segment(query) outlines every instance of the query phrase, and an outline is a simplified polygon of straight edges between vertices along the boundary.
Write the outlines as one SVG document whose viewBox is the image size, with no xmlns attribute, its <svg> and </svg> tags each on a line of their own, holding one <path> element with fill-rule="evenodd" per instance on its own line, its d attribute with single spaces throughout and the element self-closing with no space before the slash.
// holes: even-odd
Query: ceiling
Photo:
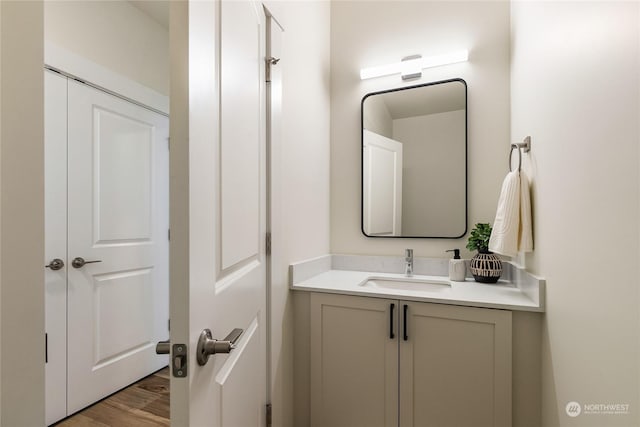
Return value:
<svg viewBox="0 0 640 427">
<path fill-rule="evenodd" d="M 384 101 L 393 120 L 410 117 L 426 115 L 464 109 L 466 105 L 465 85 L 458 81 L 454 81 L 443 84 L 437 84 L 419 87 L 414 89 L 389 92 L 382 94 Z"/>
</svg>

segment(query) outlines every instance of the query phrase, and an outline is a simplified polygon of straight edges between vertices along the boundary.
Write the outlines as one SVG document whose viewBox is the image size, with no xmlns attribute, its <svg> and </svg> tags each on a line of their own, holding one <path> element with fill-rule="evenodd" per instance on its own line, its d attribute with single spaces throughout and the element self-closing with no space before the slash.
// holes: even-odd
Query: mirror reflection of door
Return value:
<svg viewBox="0 0 640 427">
<path fill-rule="evenodd" d="M 362 101 L 362 173 L 362 230 L 367 237 L 415 237 L 458 238 L 465 234 L 467 229 L 466 142 L 467 137 L 466 120 L 466 84 L 461 78 L 445 81 L 367 94 Z M 394 174 L 390 173 L 391 157 L 389 149 L 369 148 L 372 141 L 392 141 L 402 146 L 402 158 L 392 164 L 401 169 Z M 399 193 L 392 197 L 391 188 Z M 396 206 L 400 199 L 401 206 Z"/>
<path fill-rule="evenodd" d="M 403 157 L 402 152 L 403 144 L 399 142 L 370 131 L 364 130 L 363 143 L 363 189 L 367 203 L 364 212 L 364 229 L 368 235 L 385 236 L 401 236 L 402 224 L 402 183 Z"/>
</svg>

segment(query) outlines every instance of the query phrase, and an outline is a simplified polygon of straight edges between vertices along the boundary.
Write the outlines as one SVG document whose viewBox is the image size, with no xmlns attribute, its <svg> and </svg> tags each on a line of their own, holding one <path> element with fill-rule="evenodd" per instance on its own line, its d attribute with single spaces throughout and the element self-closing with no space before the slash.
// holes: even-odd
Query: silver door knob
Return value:
<svg viewBox="0 0 640 427">
<path fill-rule="evenodd" d="M 95 260 L 87 261 L 82 258 L 83 257 L 77 257 L 72 260 L 72 266 L 77 269 L 82 267 L 86 264 L 93 263 L 98 263 L 103 261 L 101 260 Z"/>
<path fill-rule="evenodd" d="M 48 265 L 45 265 L 45 268 L 49 268 L 52 270 L 56 271 L 61 269 L 64 267 L 64 263 L 62 259 L 57 258 L 53 258 Z"/>
<path fill-rule="evenodd" d="M 156 354 L 169 354 L 170 352 L 170 341 L 168 340 L 166 341 L 159 341 L 156 346 L 155 350 Z"/>
<path fill-rule="evenodd" d="M 196 353 L 197 361 L 200 366 L 204 366 L 207 362 L 210 355 L 222 353 L 230 353 L 235 347 L 235 343 L 244 331 L 242 329 L 236 328 L 222 340 L 213 339 L 211 331 L 208 329 L 204 329 L 201 333 L 197 345 Z"/>
</svg>

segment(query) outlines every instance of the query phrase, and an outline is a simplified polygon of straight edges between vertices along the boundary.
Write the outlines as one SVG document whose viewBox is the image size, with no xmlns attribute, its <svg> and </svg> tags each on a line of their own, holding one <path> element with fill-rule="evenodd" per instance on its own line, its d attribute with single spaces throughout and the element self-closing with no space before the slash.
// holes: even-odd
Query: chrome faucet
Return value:
<svg viewBox="0 0 640 427">
<path fill-rule="evenodd" d="M 413 249 L 405 249 L 405 276 L 410 277 L 413 275 Z"/>
</svg>

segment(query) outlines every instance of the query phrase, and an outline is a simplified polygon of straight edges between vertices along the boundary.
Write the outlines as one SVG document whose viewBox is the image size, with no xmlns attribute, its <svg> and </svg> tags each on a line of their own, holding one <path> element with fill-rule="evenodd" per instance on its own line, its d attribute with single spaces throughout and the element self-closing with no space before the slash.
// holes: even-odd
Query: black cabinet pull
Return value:
<svg viewBox="0 0 640 427">
<path fill-rule="evenodd" d="M 408 340 L 407 325 L 407 319 L 408 305 L 406 304 L 404 304 L 403 309 L 403 340 L 406 341 Z"/>
<path fill-rule="evenodd" d="M 390 332 L 389 337 L 390 339 L 394 339 L 395 338 L 394 331 L 394 313 L 395 305 L 396 304 L 392 303 L 390 305 Z"/>
</svg>

